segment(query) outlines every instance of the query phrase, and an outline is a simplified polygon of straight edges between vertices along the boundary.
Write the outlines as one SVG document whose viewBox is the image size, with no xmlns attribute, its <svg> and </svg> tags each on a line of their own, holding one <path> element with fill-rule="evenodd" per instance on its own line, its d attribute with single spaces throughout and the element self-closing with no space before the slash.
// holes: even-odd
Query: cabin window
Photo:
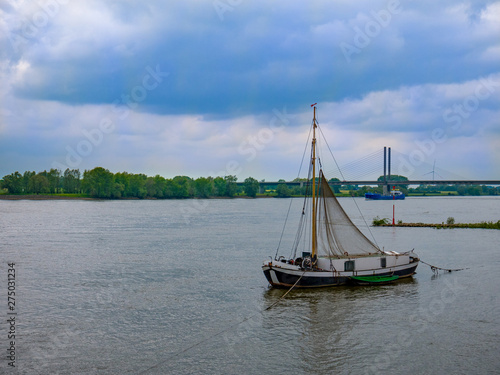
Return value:
<svg viewBox="0 0 500 375">
<path fill-rule="evenodd" d="M 381 268 L 385 268 L 386 266 L 386 258 L 381 258 L 380 260 Z"/>
<path fill-rule="evenodd" d="M 351 261 L 345 261 L 344 266 L 344 271 L 354 271 L 355 267 L 355 261 Z"/>
</svg>

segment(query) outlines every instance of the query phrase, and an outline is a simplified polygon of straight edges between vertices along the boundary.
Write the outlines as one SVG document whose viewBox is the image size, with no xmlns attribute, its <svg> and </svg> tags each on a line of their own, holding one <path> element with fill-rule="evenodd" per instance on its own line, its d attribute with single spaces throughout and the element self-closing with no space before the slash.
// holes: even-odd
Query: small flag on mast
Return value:
<svg viewBox="0 0 500 375">
<path fill-rule="evenodd" d="M 311 107 L 315 106 L 317 103 L 313 103 L 315 104 L 311 104 Z"/>
</svg>

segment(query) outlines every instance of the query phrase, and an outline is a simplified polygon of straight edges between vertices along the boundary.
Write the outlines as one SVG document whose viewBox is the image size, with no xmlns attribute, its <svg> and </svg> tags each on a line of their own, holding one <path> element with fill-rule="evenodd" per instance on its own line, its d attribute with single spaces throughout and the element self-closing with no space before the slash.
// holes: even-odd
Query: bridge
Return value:
<svg viewBox="0 0 500 375">
<path fill-rule="evenodd" d="M 352 179 L 339 181 L 329 181 L 330 186 L 341 186 L 352 185 L 356 186 L 363 185 L 374 185 L 383 186 L 384 193 L 386 195 L 391 186 L 412 185 L 480 185 L 493 186 L 500 185 L 500 180 L 480 180 L 450 179 L 434 179 L 435 172 L 434 167 L 432 172 L 424 173 L 433 175 L 433 179 L 410 179 L 406 181 L 398 180 L 396 181 L 391 179 L 391 148 L 384 147 L 383 154 L 383 180 L 369 180 L 371 179 L 356 180 Z M 308 184 L 308 181 L 292 181 L 288 182 L 280 181 L 259 181 L 260 189 L 261 194 L 267 189 L 273 189 L 280 184 L 284 184 L 289 187 L 298 186 L 302 187 Z M 359 160 L 365 162 L 367 161 L 371 163 L 374 161 L 378 164 L 375 159 L 379 160 L 380 154 L 377 152 Z M 361 167 L 350 162 L 349 166 L 353 166 L 354 171 L 359 171 L 366 172 L 368 168 L 365 165 Z M 238 182 L 237 185 L 243 185 L 243 182 Z M 373 168 L 369 171 L 373 172 Z"/>
<path fill-rule="evenodd" d="M 387 180 L 385 181 L 329 181 L 329 185 L 334 186 L 344 186 L 348 185 L 352 186 L 367 185 L 381 185 L 390 191 L 390 186 L 413 185 L 484 185 L 491 186 L 500 185 L 500 180 L 419 180 L 397 181 Z M 260 194 L 264 193 L 266 189 L 275 189 L 277 185 L 284 184 L 288 187 L 298 186 L 302 187 L 310 183 L 307 181 L 303 181 L 297 182 L 293 181 L 289 182 L 277 181 L 263 181 L 259 182 L 260 188 Z M 237 185 L 243 186 L 244 182 L 237 182 Z"/>
<path fill-rule="evenodd" d="M 399 181 L 388 180 L 384 181 L 329 181 L 329 185 L 333 186 L 352 185 L 388 185 L 392 186 L 409 185 L 486 185 L 491 186 L 500 185 L 500 180 L 417 180 Z M 308 181 L 298 181 L 300 182 L 292 181 L 288 182 L 284 181 L 262 181 L 258 183 L 262 187 L 274 187 L 280 184 L 284 184 L 288 186 L 304 186 L 308 184 Z M 237 182 L 237 185 L 243 186 L 245 182 Z"/>
</svg>

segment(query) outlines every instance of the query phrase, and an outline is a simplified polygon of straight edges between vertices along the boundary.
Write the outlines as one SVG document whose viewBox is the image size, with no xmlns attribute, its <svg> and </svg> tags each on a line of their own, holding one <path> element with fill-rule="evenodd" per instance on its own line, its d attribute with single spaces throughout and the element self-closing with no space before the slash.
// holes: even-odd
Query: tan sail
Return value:
<svg viewBox="0 0 500 375">
<path fill-rule="evenodd" d="M 317 248 L 318 256 L 338 257 L 348 257 L 368 255 L 381 253 L 381 250 L 372 242 L 354 225 L 349 217 L 339 203 L 327 181 L 326 178 L 320 170 L 319 194 L 318 199 L 317 240 Z"/>
</svg>

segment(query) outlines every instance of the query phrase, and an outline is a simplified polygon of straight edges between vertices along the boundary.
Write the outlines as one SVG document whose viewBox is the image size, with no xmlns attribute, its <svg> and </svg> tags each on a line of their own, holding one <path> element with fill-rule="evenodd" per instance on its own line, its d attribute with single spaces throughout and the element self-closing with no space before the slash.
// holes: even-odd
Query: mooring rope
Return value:
<svg viewBox="0 0 500 375">
<path fill-rule="evenodd" d="M 435 266 L 425 262 L 421 260 L 420 261 L 420 262 L 429 266 L 433 272 L 437 274 L 439 270 L 445 271 L 447 272 L 451 272 L 465 270 L 469 268 L 453 269 L 448 269 L 440 267 Z"/>
<path fill-rule="evenodd" d="M 304 271 L 297 281 L 296 281 L 288 291 L 276 301 L 271 305 L 262 311 L 266 311 L 268 310 L 274 306 L 282 300 L 297 284 L 301 279 L 302 278 L 306 271 Z"/>
<path fill-rule="evenodd" d="M 167 359 L 163 360 L 148 368 L 147 368 L 138 374 L 144 374 L 152 370 L 157 368 L 173 358 L 179 356 L 179 355 L 189 351 L 194 348 L 200 345 L 205 343 L 214 338 L 221 335 L 226 332 L 231 330 L 236 327 L 244 323 L 258 315 L 262 314 L 274 306 L 278 303 L 294 288 L 304 275 L 306 271 L 304 271 L 297 281 L 292 285 L 289 290 L 270 306 L 264 309 L 259 311 L 248 317 L 238 322 L 234 323 L 230 325 L 226 328 L 216 333 L 209 336 L 202 340 L 195 343 L 190 346 L 167 357 Z"/>
</svg>

